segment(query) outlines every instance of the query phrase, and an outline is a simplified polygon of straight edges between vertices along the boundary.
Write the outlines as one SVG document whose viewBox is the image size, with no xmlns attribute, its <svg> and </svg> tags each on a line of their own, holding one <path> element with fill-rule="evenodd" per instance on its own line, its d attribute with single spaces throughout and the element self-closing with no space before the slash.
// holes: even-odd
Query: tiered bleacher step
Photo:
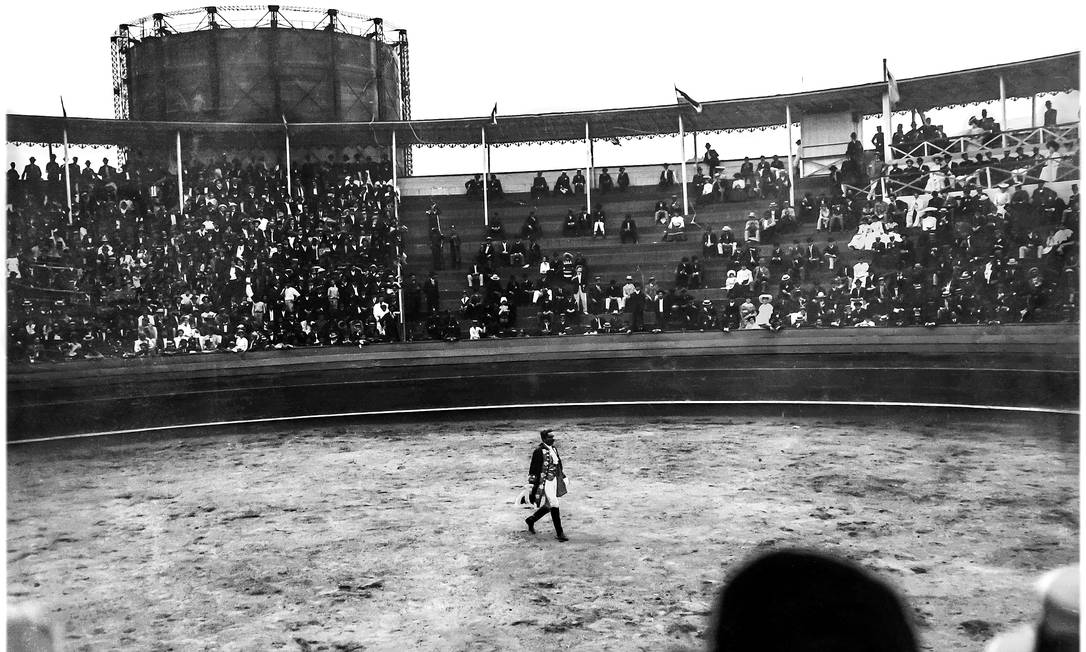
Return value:
<svg viewBox="0 0 1086 652">
<path fill-rule="evenodd" d="M 769 200 L 709 204 L 698 208 L 697 217 L 687 230 L 686 240 L 662 242 L 663 228 L 653 222 L 653 208 L 658 199 L 670 200 L 672 193 L 658 191 L 654 188 L 632 188 L 627 192 L 593 196 L 593 204 L 600 202 L 608 216 L 608 237 L 602 238 L 561 236 L 562 226 L 569 210 L 578 211 L 583 205 L 584 197 L 549 197 L 533 203 L 528 196 L 512 195 L 491 205 L 491 215 L 500 215 L 509 243 L 513 242 L 530 210 L 535 209 L 543 234 L 539 241 L 544 256 L 567 252 L 587 258 L 590 277 L 599 275 L 604 286 L 614 279 L 621 285 L 628 274 L 639 281 L 655 277 L 660 286 L 669 287 L 673 284 L 675 267 L 681 258 L 702 255 L 701 240 L 704 227 L 717 232 L 727 223 L 739 235 L 750 212 L 762 213 L 769 205 Z M 447 235 L 454 224 L 462 239 L 462 262 L 460 270 L 448 269 L 448 248 L 442 252 L 446 268 L 434 271 L 439 283 L 442 307 L 454 308 L 466 285 L 466 275 L 484 239 L 481 203 L 461 197 L 444 197 L 439 200 L 442 229 Z M 429 221 L 425 213 L 431 204 L 427 198 L 407 198 L 401 207 L 401 221 L 407 226 L 406 251 L 408 258 L 405 276 L 414 272 L 421 283 L 432 269 L 432 258 L 428 241 Z M 621 243 L 617 232 L 626 213 L 632 214 L 639 228 L 639 243 Z M 511 274 L 536 280 L 539 271 L 533 266 L 529 268 L 502 267 L 497 271 L 504 285 Z"/>
</svg>

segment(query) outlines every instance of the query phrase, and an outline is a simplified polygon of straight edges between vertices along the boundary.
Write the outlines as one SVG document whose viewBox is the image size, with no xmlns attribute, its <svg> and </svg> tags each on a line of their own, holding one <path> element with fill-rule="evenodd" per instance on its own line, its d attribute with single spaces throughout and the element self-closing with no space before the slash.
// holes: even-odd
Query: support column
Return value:
<svg viewBox="0 0 1086 652">
<path fill-rule="evenodd" d="M 884 164 L 888 165 L 892 157 L 892 141 L 893 137 L 892 122 L 892 110 L 890 105 L 889 92 L 884 92 L 882 96 L 882 104 L 884 128 L 884 133 L 883 156 Z"/>
<path fill-rule="evenodd" d="M 391 158 L 392 166 L 393 208 L 392 213 L 394 225 L 396 229 L 396 267 L 398 286 L 398 295 L 401 329 L 401 341 L 407 342 L 406 307 L 404 301 L 401 244 L 402 232 L 400 228 L 398 209 L 399 202 L 396 151 L 396 133 L 394 129 L 391 134 L 392 152 Z"/>
<path fill-rule="evenodd" d="M 72 204 L 71 189 L 71 183 L 69 165 L 69 149 L 66 124 L 66 118 L 63 130 L 64 164 L 63 163 L 64 177 L 64 182 L 66 195 L 68 220 L 69 225 L 73 224 L 74 218 L 74 208 Z"/>
<path fill-rule="evenodd" d="M 678 120 L 679 133 L 680 141 L 681 159 L 680 165 L 681 169 L 682 196 L 683 204 L 683 215 L 685 218 L 689 206 L 688 199 L 687 177 L 685 149 L 685 136 L 681 114 L 680 113 Z"/>
<path fill-rule="evenodd" d="M 789 199 L 790 205 L 795 211 L 795 197 L 794 174 L 792 129 L 792 119 L 790 111 L 790 105 L 786 105 L 786 115 L 785 115 L 787 130 L 788 173 L 789 187 Z"/>
<path fill-rule="evenodd" d="M 484 225 L 489 227 L 488 198 L 488 181 L 490 164 L 489 157 L 489 150 L 487 149 L 485 133 L 485 126 L 481 126 L 481 143 L 484 156 L 483 193 Z"/>
<path fill-rule="evenodd" d="M 593 175 L 592 166 L 592 149 L 588 122 L 586 119 L 585 124 L 585 132 L 586 154 L 587 161 L 586 168 L 586 210 L 591 217 L 592 212 L 591 193 Z"/>
<path fill-rule="evenodd" d="M 286 158 L 285 163 L 287 187 L 288 191 L 288 200 L 293 199 L 292 186 L 292 176 L 291 153 L 289 132 L 289 128 L 284 115 L 283 120 L 285 136 L 285 154 Z"/>
<path fill-rule="evenodd" d="M 183 179 L 182 172 L 183 168 L 181 146 L 181 136 L 180 131 L 176 131 L 176 149 L 177 171 L 178 194 L 179 202 L 179 217 L 184 218 L 184 198 Z"/>
<path fill-rule="evenodd" d="M 1007 124 L 1006 89 L 1004 76 L 1000 73 L 999 78 L 1000 106 L 1000 114 L 1001 118 L 1000 122 L 1001 132 L 1001 146 L 1004 150 L 1007 146 L 1007 137 L 1006 132 L 1008 128 Z"/>
</svg>

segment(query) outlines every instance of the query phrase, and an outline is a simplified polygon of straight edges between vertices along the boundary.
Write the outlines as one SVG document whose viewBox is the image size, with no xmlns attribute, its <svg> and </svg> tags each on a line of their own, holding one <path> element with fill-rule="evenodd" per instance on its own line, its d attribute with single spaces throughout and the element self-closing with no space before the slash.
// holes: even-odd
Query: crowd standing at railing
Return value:
<svg viewBox="0 0 1086 652">
<path fill-rule="evenodd" d="M 23 174 L 8 175 L 8 297 L 9 359 L 29 361 L 253 350 L 343 342 L 356 344 L 396 339 L 399 331 L 396 270 L 403 235 L 395 219 L 396 191 L 389 182 L 391 167 L 359 158 L 318 162 L 309 158 L 295 165 L 293 195 L 288 194 L 285 170 L 259 159 L 192 160 L 184 166 L 185 205 L 179 209 L 176 175 L 155 159 L 135 153 L 118 169 L 105 160 L 97 172 L 73 160 L 70 179 L 74 210 L 66 214 L 62 173 L 52 160 L 42 181 L 30 161 Z"/>
</svg>

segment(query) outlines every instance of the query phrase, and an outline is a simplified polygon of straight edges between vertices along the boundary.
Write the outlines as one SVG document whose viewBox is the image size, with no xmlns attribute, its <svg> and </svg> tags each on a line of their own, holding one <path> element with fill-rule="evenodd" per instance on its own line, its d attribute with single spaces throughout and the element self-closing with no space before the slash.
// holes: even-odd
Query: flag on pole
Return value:
<svg viewBox="0 0 1086 652">
<path fill-rule="evenodd" d="M 285 130 L 288 129 L 288 123 L 285 117 L 285 113 L 281 115 L 282 123 L 284 127 Z"/>
<path fill-rule="evenodd" d="M 900 95 L 897 81 L 887 68 L 884 69 L 888 86 L 888 97 L 891 108 L 900 101 Z"/>
<path fill-rule="evenodd" d="M 493 125 L 497 125 L 497 103 L 495 103 L 491 113 L 490 124 Z"/>
<path fill-rule="evenodd" d="M 617 138 L 612 138 L 610 139 L 610 143 L 616 146 L 622 146 L 622 144 L 620 140 L 616 137 Z"/>
<path fill-rule="evenodd" d="M 684 101 L 687 103 L 698 113 L 702 113 L 702 104 L 693 99 L 686 93 L 679 89 L 675 86 L 674 90 L 675 90 L 677 101 Z"/>
</svg>

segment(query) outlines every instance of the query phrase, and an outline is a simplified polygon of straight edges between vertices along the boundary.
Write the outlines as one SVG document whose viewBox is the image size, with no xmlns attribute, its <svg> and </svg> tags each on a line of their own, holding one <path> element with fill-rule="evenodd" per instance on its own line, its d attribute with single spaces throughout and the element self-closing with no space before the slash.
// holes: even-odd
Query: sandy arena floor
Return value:
<svg viewBox="0 0 1086 652">
<path fill-rule="evenodd" d="M 536 421 L 379 426 L 343 425 L 121 445 L 88 442 L 52 447 L 11 446 L 8 450 L 8 599 L 42 599 L 64 625 L 68 650 L 701 650 L 712 604 L 728 568 L 760 548 L 794 544 L 832 549 L 888 577 L 911 605 L 926 650 L 978 650 L 997 631 L 1034 618 L 1040 605 L 1030 586 L 1042 571 L 1078 560 L 1078 445 L 1075 437 L 1061 437 L 999 414 L 945 423 L 921 414 L 908 425 L 874 424 L 870 419 L 668 418 L 554 419 L 572 490 L 562 510 L 570 543 L 556 542 L 548 517 L 529 536 L 522 521 L 528 512 L 511 504 L 523 484 L 538 426 Z"/>
</svg>

